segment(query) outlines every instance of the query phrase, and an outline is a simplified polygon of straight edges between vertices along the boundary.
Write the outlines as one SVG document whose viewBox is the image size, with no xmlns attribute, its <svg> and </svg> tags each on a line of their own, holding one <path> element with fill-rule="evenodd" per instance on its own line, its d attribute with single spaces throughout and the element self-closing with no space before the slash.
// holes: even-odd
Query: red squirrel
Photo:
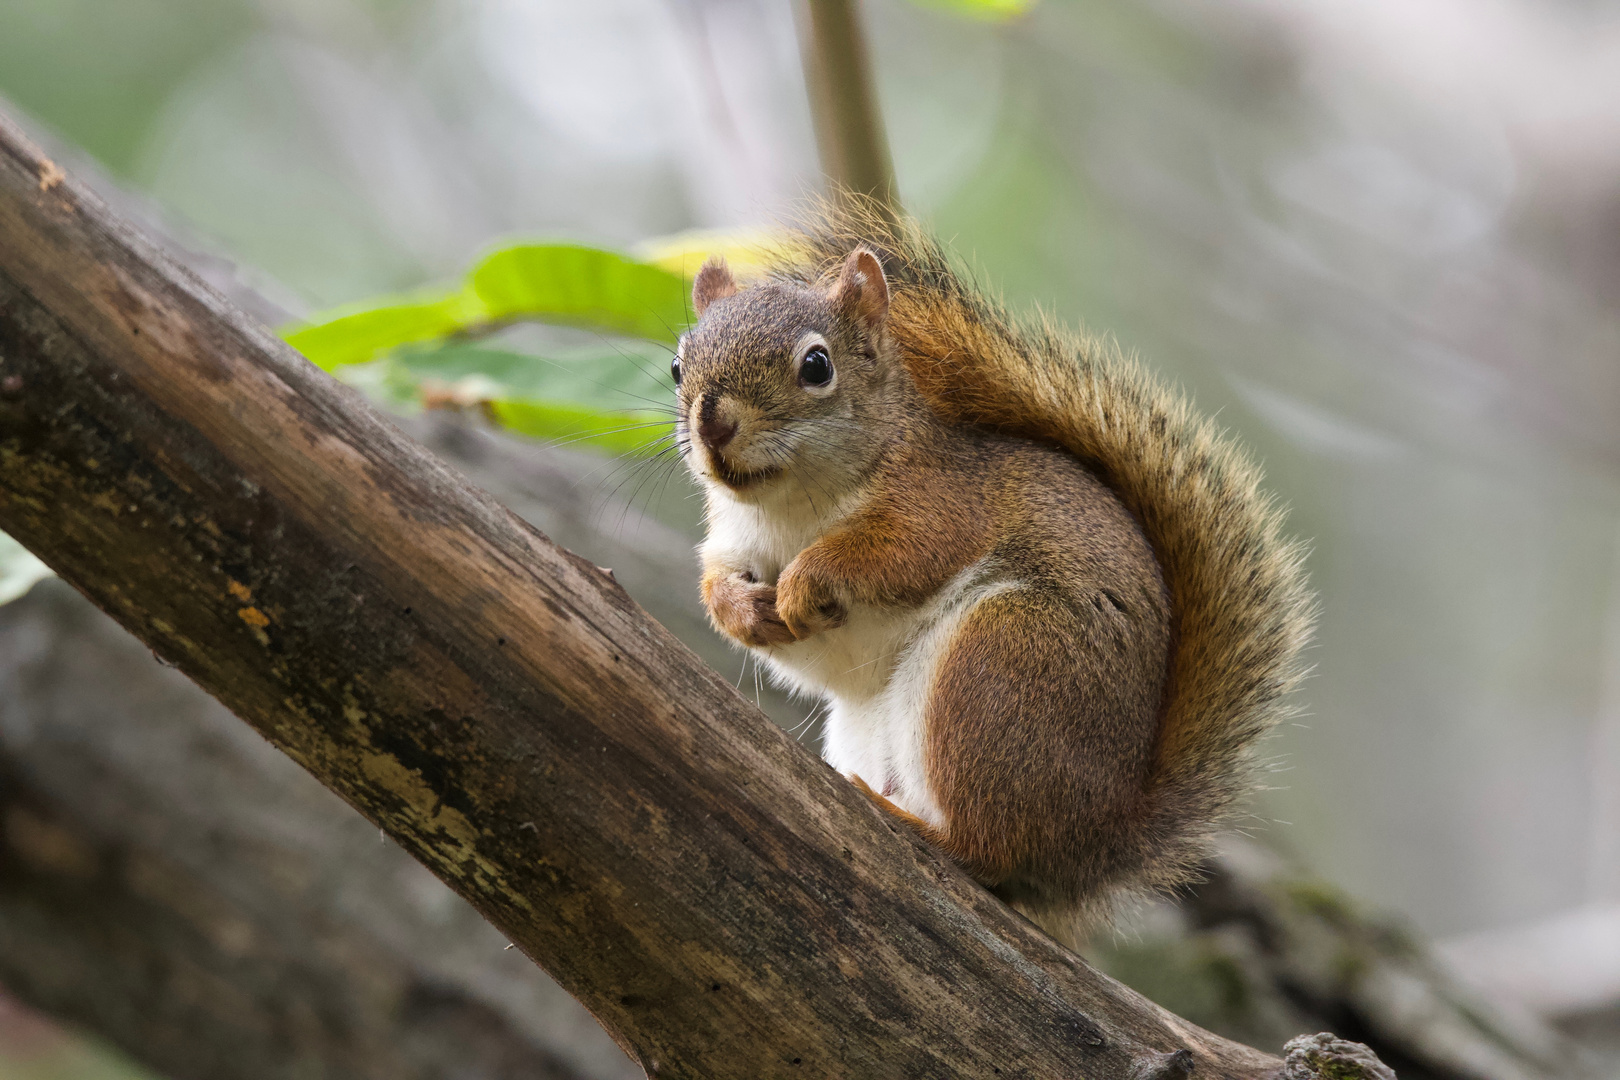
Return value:
<svg viewBox="0 0 1620 1080">
<path fill-rule="evenodd" d="M 788 689 L 826 700 L 823 755 L 888 814 L 932 843 L 1048 932 L 1071 945 L 1109 916 L 1118 896 L 1186 882 L 1220 821 L 1252 786 L 1254 742 L 1286 715 L 1314 614 L 1298 544 L 1282 535 L 1282 515 L 1249 458 L 1207 420 L 1112 347 L 1047 325 L 1022 326 L 971 286 L 945 252 L 916 226 L 857 209 L 833 210 L 785 245 L 763 281 L 742 289 L 721 259 L 708 260 L 692 285 L 697 322 L 682 338 L 671 368 L 679 390 L 677 438 L 707 497 L 701 597 L 717 630 L 750 649 Z"/>
</svg>

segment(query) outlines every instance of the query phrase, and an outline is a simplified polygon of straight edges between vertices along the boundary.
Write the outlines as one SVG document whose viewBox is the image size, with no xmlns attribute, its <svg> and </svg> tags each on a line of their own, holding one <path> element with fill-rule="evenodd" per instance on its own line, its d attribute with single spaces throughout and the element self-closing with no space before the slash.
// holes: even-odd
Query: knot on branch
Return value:
<svg viewBox="0 0 1620 1080">
<path fill-rule="evenodd" d="M 1185 1080 L 1194 1074 L 1195 1058 L 1191 1051 L 1184 1048 L 1172 1052 L 1150 1054 L 1139 1060 L 1131 1071 L 1131 1080 Z"/>
<path fill-rule="evenodd" d="M 1284 1048 L 1285 1063 L 1279 1080 L 1397 1080 L 1395 1072 L 1377 1058 L 1368 1046 L 1340 1039 L 1326 1032 L 1310 1036 L 1299 1036 L 1289 1041 Z"/>
</svg>

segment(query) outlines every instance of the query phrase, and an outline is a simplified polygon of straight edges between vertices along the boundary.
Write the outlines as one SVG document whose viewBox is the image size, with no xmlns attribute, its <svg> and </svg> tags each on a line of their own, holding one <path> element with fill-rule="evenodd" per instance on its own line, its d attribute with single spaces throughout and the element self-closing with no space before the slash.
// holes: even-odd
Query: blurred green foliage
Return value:
<svg viewBox="0 0 1620 1080">
<path fill-rule="evenodd" d="M 994 21 L 1009 19 L 1022 14 L 1034 6 L 1035 0 L 912 0 L 920 7 L 943 10 L 973 18 Z"/>
<path fill-rule="evenodd" d="M 72 138 L 117 173 L 132 174 L 152 129 L 176 89 L 189 73 L 256 29 L 253 5 L 233 0 L 6 0 L 0 42 L 0 64 L 6 93 L 31 114 L 51 118 L 71 118 Z"/>
</svg>

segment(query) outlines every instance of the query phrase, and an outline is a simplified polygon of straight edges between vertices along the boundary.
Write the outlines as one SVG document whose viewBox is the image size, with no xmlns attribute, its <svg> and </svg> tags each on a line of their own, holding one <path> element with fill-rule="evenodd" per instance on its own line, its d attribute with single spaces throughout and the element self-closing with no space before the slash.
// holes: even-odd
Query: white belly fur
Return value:
<svg viewBox="0 0 1620 1080">
<path fill-rule="evenodd" d="M 866 643 L 875 656 L 871 666 L 886 671 L 874 694 L 856 697 L 832 686 L 824 693 L 830 705 L 824 728 L 823 757 L 848 777 L 857 775 L 902 808 L 935 825 L 946 824 L 927 771 L 926 706 L 935 673 L 964 617 L 982 600 L 1016 586 L 1015 582 L 997 579 L 994 569 L 981 561 L 963 570 L 925 605 L 908 613 L 903 632 L 872 636 Z M 771 653 L 813 646 L 813 639 Z M 772 666 L 779 669 L 789 665 L 773 655 Z"/>
<path fill-rule="evenodd" d="M 983 560 L 964 569 L 920 607 L 904 609 L 852 605 L 845 625 L 790 645 L 753 649 L 777 683 L 796 693 L 827 701 L 823 748 L 824 759 L 847 776 L 859 776 L 902 808 L 935 825 L 945 824 L 927 775 L 924 721 L 928 693 L 936 668 L 963 618 L 982 600 L 1017 585 Z M 708 537 L 701 548 L 705 558 L 748 569 L 761 581 L 774 582 L 791 559 L 854 506 L 839 507 L 836 516 L 783 514 L 724 500 L 711 500 Z"/>
</svg>

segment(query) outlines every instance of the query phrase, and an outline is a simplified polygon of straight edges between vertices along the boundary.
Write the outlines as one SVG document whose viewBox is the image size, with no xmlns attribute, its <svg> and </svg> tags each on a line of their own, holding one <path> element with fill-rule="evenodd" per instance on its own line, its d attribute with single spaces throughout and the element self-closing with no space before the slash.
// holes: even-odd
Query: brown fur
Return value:
<svg viewBox="0 0 1620 1080">
<path fill-rule="evenodd" d="M 746 645 L 756 647 L 784 644 L 797 639 L 777 610 L 777 587 L 751 581 L 741 575 L 712 570 L 704 574 L 700 587 L 705 607 L 718 629 Z"/>
<path fill-rule="evenodd" d="M 892 457 L 864 510 L 805 550 L 778 582 L 780 608 L 790 580 L 816 575 L 823 593 L 875 605 L 921 604 L 960 570 L 987 554 L 1014 571 L 1022 587 L 980 603 L 955 637 L 928 702 L 928 769 L 948 825 L 919 830 L 995 891 L 1037 916 L 1053 912 L 1070 919 L 1080 897 L 1102 897 L 1112 885 L 1128 884 L 1140 861 L 1132 850 L 1130 824 L 1141 820 L 1169 653 L 1169 600 L 1155 558 L 1140 530 L 1116 497 L 1067 454 L 1020 440 L 939 425 L 911 443 L 911 452 Z M 913 829 L 920 819 L 894 808 Z"/>
<path fill-rule="evenodd" d="M 958 629 L 927 698 L 927 770 L 946 822 L 936 829 L 862 788 L 1009 900 L 1063 938 L 1101 914 L 1120 889 L 1169 887 L 1186 879 L 1217 824 L 1250 788 L 1254 742 L 1285 715 L 1313 615 L 1297 544 L 1282 536 L 1282 514 L 1259 488 L 1259 471 L 1230 440 L 1114 348 L 1046 325 L 1021 326 L 965 282 L 945 254 L 918 229 L 857 207 L 825 213 L 783 251 L 772 284 L 729 295 L 697 329 L 711 355 L 766 354 L 813 318 L 837 345 L 875 365 L 853 392 L 886 395 L 864 415 L 853 481 L 871 488 L 860 510 L 803 550 L 770 588 L 715 567 L 704 578 L 704 595 L 717 626 L 745 643 L 760 644 L 785 631 L 798 640 L 837 625 L 847 604 L 917 605 L 982 555 L 1015 569 L 1019 587 L 982 601 Z M 702 394 L 719 387 L 770 414 L 772 387 L 748 380 L 743 363 L 710 361 Z M 879 378 L 887 355 L 903 364 L 903 379 Z M 825 322 L 829 307 L 848 325 Z"/>
<path fill-rule="evenodd" d="M 810 546 L 784 571 L 778 583 L 778 606 L 789 626 L 808 609 L 829 604 L 917 605 L 926 600 L 954 575 L 986 552 L 996 539 L 986 514 L 985 474 L 977 468 L 962 468 L 965 447 L 947 445 L 949 431 L 918 433 L 914 419 L 909 441 L 888 455 L 864 507 Z"/>
<path fill-rule="evenodd" d="M 700 317 L 712 302 L 733 296 L 739 290 L 736 281 L 722 259 L 712 256 L 701 267 L 694 281 L 693 292 L 693 303 L 695 311 Z"/>
</svg>

